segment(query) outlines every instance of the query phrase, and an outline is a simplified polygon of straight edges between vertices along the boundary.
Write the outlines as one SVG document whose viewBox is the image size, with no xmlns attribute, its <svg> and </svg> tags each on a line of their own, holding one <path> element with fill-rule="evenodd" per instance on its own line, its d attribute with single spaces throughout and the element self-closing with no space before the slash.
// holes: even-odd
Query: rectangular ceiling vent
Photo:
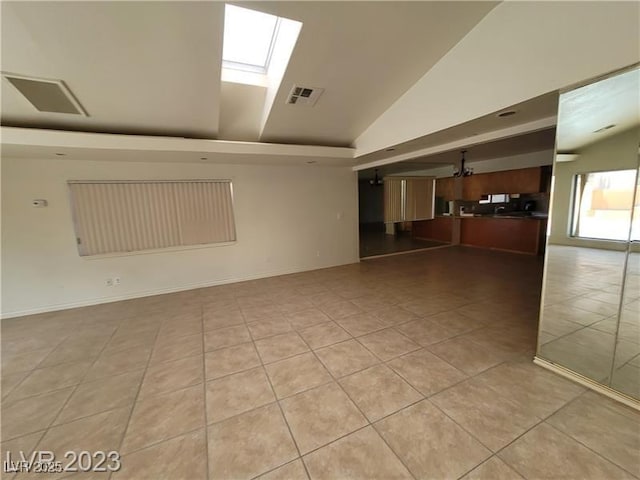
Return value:
<svg viewBox="0 0 640 480">
<path fill-rule="evenodd" d="M 71 114 L 89 116 L 62 80 L 53 80 L 3 73 L 3 77 L 10 83 L 39 111 L 44 112 Z"/>
<path fill-rule="evenodd" d="M 319 97 L 324 90 L 323 88 L 311 87 L 302 87 L 294 85 L 287 99 L 286 103 L 311 107 L 315 105 Z"/>
</svg>

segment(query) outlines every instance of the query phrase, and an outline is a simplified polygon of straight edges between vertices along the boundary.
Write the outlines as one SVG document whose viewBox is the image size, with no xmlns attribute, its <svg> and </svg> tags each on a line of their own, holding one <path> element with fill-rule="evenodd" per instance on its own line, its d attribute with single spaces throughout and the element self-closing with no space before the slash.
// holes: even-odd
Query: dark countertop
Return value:
<svg viewBox="0 0 640 480">
<path fill-rule="evenodd" d="M 495 219 L 505 219 L 532 220 L 545 220 L 548 218 L 548 214 L 538 213 L 540 214 L 526 215 L 521 215 L 499 214 L 475 214 L 471 216 L 461 216 L 457 218 L 467 219 L 471 218 L 472 219 L 484 218 Z"/>
<path fill-rule="evenodd" d="M 506 219 L 515 220 L 513 219 L 522 220 L 548 220 L 548 214 L 542 213 L 537 213 L 532 215 L 520 215 L 498 214 L 477 214 L 460 216 L 444 215 L 440 214 L 435 216 L 439 218 L 474 219 L 484 218 L 487 219 Z"/>
</svg>

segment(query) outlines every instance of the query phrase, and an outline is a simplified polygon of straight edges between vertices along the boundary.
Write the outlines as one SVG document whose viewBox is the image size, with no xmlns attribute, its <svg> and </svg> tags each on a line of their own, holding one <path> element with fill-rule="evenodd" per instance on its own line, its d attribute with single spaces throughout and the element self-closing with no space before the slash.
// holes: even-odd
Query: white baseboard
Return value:
<svg viewBox="0 0 640 480">
<path fill-rule="evenodd" d="M 4 312 L 0 315 L 0 320 L 37 314 L 46 313 L 70 309 L 139 298 L 165 294 L 234 283 L 278 276 L 328 268 L 351 264 L 355 263 L 359 263 L 359 259 L 343 263 L 332 264 L 311 268 L 276 270 L 277 271 L 263 272 L 258 274 L 189 284 L 166 288 L 135 292 L 121 295 L 105 297 L 101 297 L 59 304 L 47 305 L 23 310 Z"/>
<path fill-rule="evenodd" d="M 571 380 L 599 393 L 615 400 L 637 410 L 640 410 L 640 401 L 624 394 L 604 385 L 598 383 L 573 371 L 540 358 L 536 356 L 533 361 L 535 364 Z"/>
</svg>

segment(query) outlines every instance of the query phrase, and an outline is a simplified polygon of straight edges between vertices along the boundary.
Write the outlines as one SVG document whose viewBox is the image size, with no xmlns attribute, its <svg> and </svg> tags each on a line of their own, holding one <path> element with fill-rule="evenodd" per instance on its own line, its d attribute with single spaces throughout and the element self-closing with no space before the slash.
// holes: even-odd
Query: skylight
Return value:
<svg viewBox="0 0 640 480">
<path fill-rule="evenodd" d="M 226 4 L 225 9 L 224 42 L 223 47 L 223 67 L 259 73 L 267 73 L 280 22 L 278 17 L 265 13 Z"/>
</svg>

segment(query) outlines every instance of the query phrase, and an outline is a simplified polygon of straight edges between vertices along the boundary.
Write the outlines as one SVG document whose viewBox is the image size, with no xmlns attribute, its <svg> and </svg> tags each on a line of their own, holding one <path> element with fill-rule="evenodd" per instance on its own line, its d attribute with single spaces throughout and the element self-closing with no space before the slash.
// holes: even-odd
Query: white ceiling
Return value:
<svg viewBox="0 0 640 480">
<path fill-rule="evenodd" d="M 1 6 L 2 45 L 1 68 L 3 72 L 46 78 L 63 80 L 87 111 L 90 117 L 39 112 L 6 80 L 2 79 L 2 125 L 119 133 L 132 133 L 212 138 L 217 136 L 220 101 L 220 77 L 224 3 L 209 2 L 3 2 Z"/>
<path fill-rule="evenodd" d="M 471 164 L 475 162 L 499 158 L 513 157 L 529 153 L 553 150 L 555 142 L 555 127 L 498 140 L 465 147 L 466 153 L 466 161 Z M 461 158 L 461 149 L 440 152 L 436 154 L 378 167 L 378 171 L 381 176 L 398 173 L 416 171 L 440 167 L 444 165 L 458 166 Z M 374 169 L 362 170 L 361 177 L 366 178 L 373 176 Z"/>
<path fill-rule="evenodd" d="M 411 86 L 434 65 L 499 2 L 261 2 L 243 2 L 243 5 L 302 22 L 302 30 L 261 138 L 262 141 L 347 146 Z M 324 88 L 325 91 L 313 109 L 285 104 L 285 98 L 293 84 Z"/>
<path fill-rule="evenodd" d="M 220 122 L 218 134 L 218 138 L 237 141 L 255 141 L 260 137 L 261 121 L 266 94 L 266 88 L 257 86 L 238 83 L 222 82 L 221 87 Z"/>
<path fill-rule="evenodd" d="M 220 79 L 224 2 L 8 2 L 2 2 L 2 72 L 64 80 L 90 117 L 38 112 L 11 84 L 2 79 L 2 125 L 99 132 L 338 146 L 347 146 L 461 39 L 499 2 L 237 2 L 233 3 L 303 22 L 303 28 L 263 131 L 259 132 L 265 94 L 263 87 L 223 83 Z M 314 109 L 285 104 L 285 97 L 293 84 L 326 88 Z"/>
<path fill-rule="evenodd" d="M 286 162 L 315 161 L 326 164 L 334 150 L 317 155 L 317 147 L 303 145 L 351 146 L 358 137 L 397 102 L 409 99 L 412 86 L 447 60 L 466 75 L 467 62 L 456 62 L 450 53 L 469 40 L 491 19 L 499 24 L 501 8 L 509 5 L 483 1 L 354 1 L 316 2 L 260 1 L 232 3 L 303 22 L 301 33 L 270 111 L 265 88 L 221 81 L 221 59 L 224 16 L 224 2 L 36 2 L 2 1 L 1 70 L 5 72 L 64 81 L 89 113 L 89 117 L 39 112 L 3 78 L 1 123 L 6 126 L 152 136 L 192 138 L 256 142 L 248 158 L 236 144 L 220 142 L 211 152 L 195 143 L 183 149 L 167 146 L 168 157 L 193 161 L 201 152 L 214 154 L 206 161 L 222 161 L 237 149 L 236 159 L 260 162 L 258 153 L 277 164 L 281 149 L 273 144 L 300 145 L 299 158 L 287 154 Z M 516 109 L 517 115 L 499 119 L 494 112 L 421 137 L 418 129 L 411 139 L 359 156 L 353 149 L 340 149 L 335 164 L 355 166 L 356 171 L 380 164 L 409 160 L 417 166 L 454 162 L 460 148 L 468 148 L 476 160 L 485 155 L 501 156 L 547 148 L 557 112 L 558 92 L 553 91 L 502 110 Z M 326 89 L 313 109 L 285 104 L 285 98 L 293 84 Z M 14 155 L 34 154 L 54 156 L 59 142 L 48 145 L 32 139 L 23 144 L 24 150 L 3 140 L 4 152 Z M 112 158 L 118 150 L 135 159 L 146 158 L 139 148 L 106 148 L 108 152 L 90 154 L 90 144 L 68 145 L 69 151 L 97 158 Z M 629 112 L 618 100 L 616 107 L 598 99 L 590 110 L 613 115 L 614 110 Z M 450 107 L 467 111 L 469 106 L 450 95 L 444 99 Z M 429 115 L 446 115 L 446 109 L 421 109 Z M 446 84 L 430 90 L 434 96 L 446 91 Z M 151 148 L 153 159 L 164 159 L 157 149 Z M 486 35 L 502 38 L 495 27 Z M 398 123 L 398 130 L 411 126 L 407 121 Z M 584 111 L 577 108 L 575 118 L 582 118 Z M 620 86 L 625 91 L 639 84 Z M 486 75 L 502 75 L 499 69 Z"/>
<path fill-rule="evenodd" d="M 558 151 L 568 153 L 578 152 L 585 146 L 634 127 L 640 126 L 640 69 L 637 68 L 564 93 L 560 97 L 558 117 Z M 615 127 L 602 131 L 597 131 L 610 125 Z"/>
<path fill-rule="evenodd" d="M 364 165 L 394 156 L 405 155 L 411 156 L 414 151 L 414 158 L 419 158 L 420 150 L 447 144 L 458 141 L 462 141 L 465 148 L 475 143 L 474 139 L 488 133 L 525 125 L 540 119 L 550 119 L 554 124 L 558 105 L 558 92 L 553 92 L 519 104 L 511 106 L 502 110 L 438 132 L 411 140 L 411 141 L 389 146 L 388 149 L 357 157 L 357 164 Z M 514 115 L 499 118 L 498 113 L 514 111 Z M 492 144 L 500 143 L 480 141 L 477 143 Z M 546 149 L 541 144 L 539 150 Z"/>
</svg>

